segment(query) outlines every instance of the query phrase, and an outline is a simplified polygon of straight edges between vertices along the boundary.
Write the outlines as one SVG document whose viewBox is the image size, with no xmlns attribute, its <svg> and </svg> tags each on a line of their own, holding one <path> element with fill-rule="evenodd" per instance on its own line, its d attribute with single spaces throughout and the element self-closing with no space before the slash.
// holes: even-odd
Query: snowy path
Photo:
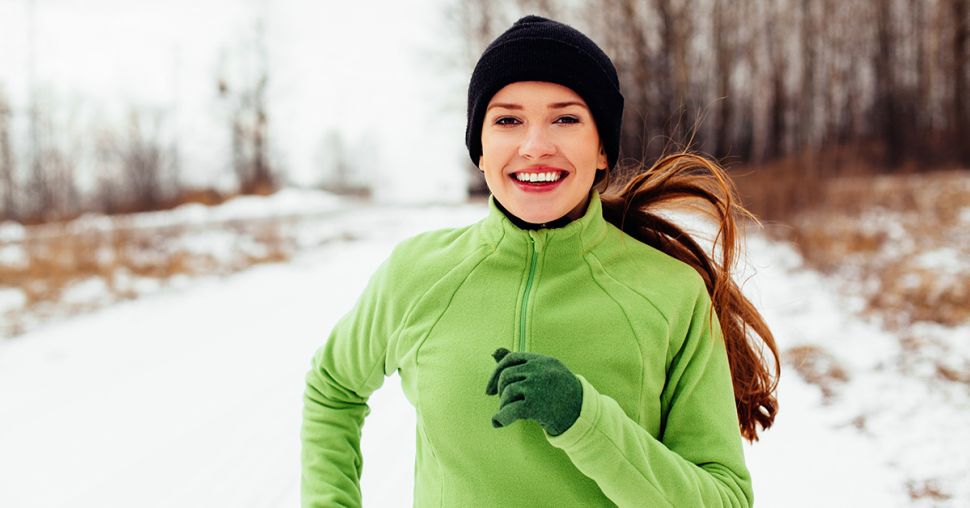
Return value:
<svg viewBox="0 0 970 508">
<path fill-rule="evenodd" d="M 0 507 L 286 507 L 299 505 L 299 430 L 304 375 L 310 358 L 336 320 L 350 307 L 372 271 L 399 239 L 425 229 L 469 222 L 483 210 L 465 207 L 455 214 L 413 212 L 383 223 L 369 238 L 334 244 L 284 265 L 261 266 L 224 280 L 203 280 L 188 289 L 168 292 L 48 326 L 0 346 Z M 780 391 L 782 410 L 775 427 L 746 452 L 760 507 L 859 506 L 910 506 L 899 476 L 885 464 L 877 441 L 865 439 L 820 402 L 819 391 L 786 369 Z M 394 375 L 371 399 L 372 413 L 364 426 L 364 497 L 366 506 L 410 506 L 415 419 Z M 803 338 L 799 327 L 806 323 L 831 323 L 834 304 L 814 277 L 792 277 L 786 248 L 751 240 L 751 262 L 760 272 L 746 287 L 773 326 L 782 346 Z"/>
</svg>

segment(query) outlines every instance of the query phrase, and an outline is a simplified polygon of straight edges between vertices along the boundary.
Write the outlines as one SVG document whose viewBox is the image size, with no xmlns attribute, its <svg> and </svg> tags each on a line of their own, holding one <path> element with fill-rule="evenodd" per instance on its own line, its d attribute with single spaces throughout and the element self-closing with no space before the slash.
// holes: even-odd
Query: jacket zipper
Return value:
<svg viewBox="0 0 970 508">
<path fill-rule="evenodd" d="M 526 319 L 527 307 L 533 281 L 537 259 L 537 251 L 534 238 L 530 235 L 531 259 L 529 272 L 520 312 L 519 351 L 525 351 L 525 341 Z"/>
</svg>

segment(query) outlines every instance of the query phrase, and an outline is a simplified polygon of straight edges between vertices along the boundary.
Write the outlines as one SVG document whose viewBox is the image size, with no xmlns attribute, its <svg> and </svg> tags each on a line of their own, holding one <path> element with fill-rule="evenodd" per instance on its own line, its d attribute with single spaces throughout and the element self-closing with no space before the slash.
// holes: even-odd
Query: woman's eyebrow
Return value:
<svg viewBox="0 0 970 508">
<path fill-rule="evenodd" d="M 570 101 L 551 103 L 547 105 L 547 109 L 561 109 L 573 105 L 582 107 L 588 109 L 588 108 L 583 102 Z M 512 103 L 494 103 L 487 107 L 486 111 L 496 107 L 515 110 L 523 110 L 523 105 Z"/>
<path fill-rule="evenodd" d="M 500 108 L 518 110 L 524 109 L 522 105 L 511 103 L 495 103 L 487 106 L 486 112 L 494 108 Z"/>
<path fill-rule="evenodd" d="M 562 102 L 552 103 L 547 106 L 550 109 L 559 109 L 574 105 L 582 107 L 588 109 L 584 103 L 573 101 L 568 101 L 566 102 Z"/>
</svg>

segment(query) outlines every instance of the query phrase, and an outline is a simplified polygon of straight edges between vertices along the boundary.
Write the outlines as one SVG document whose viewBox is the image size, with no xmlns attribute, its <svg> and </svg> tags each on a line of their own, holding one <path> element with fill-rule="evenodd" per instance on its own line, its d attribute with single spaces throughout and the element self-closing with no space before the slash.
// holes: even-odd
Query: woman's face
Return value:
<svg viewBox="0 0 970 508">
<path fill-rule="evenodd" d="M 607 157 L 600 143 L 597 129 L 590 111 L 581 97 L 568 87 L 548 82 L 526 81 L 509 84 L 497 92 L 488 103 L 482 131 L 482 155 L 478 161 L 488 187 L 497 200 L 510 212 L 524 221 L 539 224 L 552 221 L 566 215 L 574 219 L 584 214 L 597 168 L 607 168 Z"/>
</svg>

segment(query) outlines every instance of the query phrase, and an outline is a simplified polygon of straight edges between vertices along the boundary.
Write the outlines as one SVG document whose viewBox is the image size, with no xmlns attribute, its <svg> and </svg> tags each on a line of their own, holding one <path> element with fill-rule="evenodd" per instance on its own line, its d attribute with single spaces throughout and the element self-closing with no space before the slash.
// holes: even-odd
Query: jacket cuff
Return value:
<svg viewBox="0 0 970 508">
<path fill-rule="evenodd" d="M 580 414 L 576 421 L 564 432 L 556 436 L 545 434 L 549 443 L 558 448 L 565 449 L 573 447 L 585 437 L 596 425 L 600 416 L 599 393 L 582 375 L 575 374 L 582 386 L 582 402 Z"/>
</svg>

